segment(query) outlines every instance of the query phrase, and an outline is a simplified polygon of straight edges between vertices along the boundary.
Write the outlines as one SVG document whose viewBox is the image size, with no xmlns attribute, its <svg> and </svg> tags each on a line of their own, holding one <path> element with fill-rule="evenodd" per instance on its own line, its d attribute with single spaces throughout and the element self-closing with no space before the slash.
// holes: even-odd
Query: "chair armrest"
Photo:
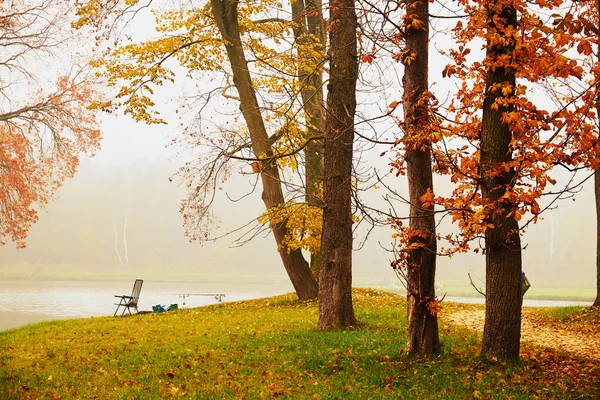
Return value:
<svg viewBox="0 0 600 400">
<path fill-rule="evenodd" d="M 132 296 L 124 295 L 114 295 L 114 297 L 123 298 L 133 299 L 133 297 Z"/>
</svg>

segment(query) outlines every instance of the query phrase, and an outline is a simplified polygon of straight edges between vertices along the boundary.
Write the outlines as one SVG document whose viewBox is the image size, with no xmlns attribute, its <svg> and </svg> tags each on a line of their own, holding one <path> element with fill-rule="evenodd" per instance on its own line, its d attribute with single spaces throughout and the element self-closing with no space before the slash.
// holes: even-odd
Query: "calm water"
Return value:
<svg viewBox="0 0 600 400">
<path fill-rule="evenodd" d="M 72 281 L 0 281 L 0 330 L 18 326 L 28 323 L 47 319 L 104 316 L 112 315 L 115 310 L 115 295 L 130 295 L 134 282 Z M 218 303 L 214 296 L 203 296 L 197 294 L 225 293 L 224 302 L 243 300 L 272 296 L 293 291 L 291 284 L 202 283 L 175 283 L 144 281 L 138 305 L 139 310 L 151 310 L 153 305 L 169 305 L 175 303 L 180 307 L 195 307 Z M 551 306 L 590 305 L 590 302 L 553 301 L 529 299 L 525 298 L 524 306 Z M 448 297 L 444 300 L 467 303 L 483 303 L 483 297 Z M 183 294 L 191 296 L 182 298 Z"/>
<path fill-rule="evenodd" d="M 112 315 L 115 310 L 115 295 L 130 295 L 134 282 L 62 281 L 0 281 L 0 312 L 33 313 L 62 317 L 83 317 Z M 199 296 L 195 294 L 222 293 L 226 295 L 222 300 L 224 302 L 250 299 L 281 294 L 294 290 L 290 284 L 242 284 L 220 283 L 173 283 L 144 281 L 138 304 L 138 310 L 151 310 L 153 305 L 167 305 L 176 303 L 182 308 L 184 300 L 183 294 L 192 294 L 184 299 L 186 308 L 218 303 L 214 296 Z"/>
</svg>

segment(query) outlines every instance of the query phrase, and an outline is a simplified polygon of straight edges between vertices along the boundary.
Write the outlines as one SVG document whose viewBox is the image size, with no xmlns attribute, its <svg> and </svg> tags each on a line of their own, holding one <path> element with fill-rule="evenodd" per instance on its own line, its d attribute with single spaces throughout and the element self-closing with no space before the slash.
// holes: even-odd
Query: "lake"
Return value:
<svg viewBox="0 0 600 400">
<path fill-rule="evenodd" d="M 115 282 L 105 281 L 74 281 L 0 280 L 0 331 L 33 322 L 45 320 L 114 315 L 116 307 L 114 295 L 130 295 L 134 282 L 120 281 Z M 206 296 L 201 294 L 225 293 L 222 302 L 244 300 L 277 295 L 293 291 L 292 284 L 220 283 L 144 281 L 137 309 L 151 311 L 153 305 L 169 305 L 175 303 L 180 307 L 195 307 L 218 303 L 214 296 Z"/>
<path fill-rule="evenodd" d="M 0 280 L 0 331 L 34 322 L 56 319 L 81 318 L 113 315 L 116 308 L 114 295 L 130 295 L 134 281 L 84 281 Z M 195 307 L 218 303 L 214 296 L 206 296 L 201 294 L 224 293 L 225 297 L 221 301 L 226 302 L 273 296 L 294 291 L 291 284 L 226 283 L 174 282 L 144 281 L 138 305 L 139 310 L 151 310 L 153 305 L 169 305 L 175 303 L 180 307 Z M 551 306 L 590 305 L 592 302 L 582 302 L 526 299 L 524 306 Z M 448 297 L 444 300 L 467 303 L 483 303 L 483 297 Z"/>
</svg>

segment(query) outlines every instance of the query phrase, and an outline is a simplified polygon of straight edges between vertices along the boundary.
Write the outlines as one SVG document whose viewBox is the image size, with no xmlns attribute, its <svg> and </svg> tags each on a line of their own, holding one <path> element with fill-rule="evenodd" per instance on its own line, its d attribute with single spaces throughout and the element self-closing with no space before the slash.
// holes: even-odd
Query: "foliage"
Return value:
<svg viewBox="0 0 600 400">
<path fill-rule="evenodd" d="M 406 328 L 402 311 L 405 300 L 399 296 L 371 289 L 355 289 L 356 311 L 362 325 L 356 329 L 320 332 L 315 329 L 317 314 L 316 303 L 294 301 L 292 295 L 157 314 L 47 322 L 0 333 L 0 388 L 6 399 L 45 398 L 252 398 L 337 398 L 343 393 L 345 398 L 404 398 L 427 399 L 469 398 L 510 399 L 541 398 L 596 398 L 600 393 L 596 383 L 600 377 L 599 368 L 589 361 L 547 349 L 527 347 L 521 363 L 491 362 L 478 357 L 479 348 L 477 335 L 459 326 L 441 325 L 445 354 L 430 358 L 416 358 L 401 355 Z M 478 307 L 450 304 L 454 309 Z"/>
<path fill-rule="evenodd" d="M 89 102 L 98 97 L 88 76 L 75 67 L 64 76 L 48 77 L 43 63 L 56 56 L 75 37 L 65 27 L 64 15 L 70 11 L 59 1 L 50 1 L 0 3 L 0 10 L 0 69 L 2 73 L 0 80 L 0 183 L 0 246 L 11 240 L 19 247 L 24 247 L 28 230 L 37 219 L 37 208 L 47 203 L 52 194 L 66 178 L 73 176 L 79 162 L 80 154 L 92 154 L 99 147 L 100 135 L 93 113 L 86 108 Z"/>
<path fill-rule="evenodd" d="M 289 250 L 304 249 L 312 253 L 318 251 L 320 247 L 322 227 L 322 208 L 311 206 L 305 203 L 288 203 L 278 207 L 267 210 L 258 218 L 258 222 L 266 225 L 284 222 L 288 228 L 288 234 L 285 238 L 283 243 Z"/>
<path fill-rule="evenodd" d="M 596 351 L 600 344 L 600 333 L 598 329 L 600 321 L 600 314 L 597 310 L 578 306 L 580 307 L 532 308 L 524 308 L 521 330 L 521 341 L 545 350 L 526 348 L 523 352 L 534 359 L 540 358 L 539 353 L 549 354 L 555 352 L 568 351 L 571 355 L 590 360 L 600 360 L 600 355 Z M 481 306 L 463 307 L 457 307 L 453 305 L 445 310 L 444 317 L 447 321 L 464 326 L 482 332 L 484 324 L 484 310 Z M 571 364 L 568 368 L 580 368 Z"/>
<path fill-rule="evenodd" d="M 492 24 L 488 21 L 490 7 L 502 8 L 503 4 L 479 0 L 459 2 L 468 19 L 457 21 L 452 33 L 458 47 L 443 52 L 451 61 L 442 72 L 444 77 L 458 80 L 459 88 L 454 99 L 445 109 L 445 123 L 440 123 L 439 131 L 444 132 L 443 140 L 437 143 L 434 159 L 437 172 L 448 175 L 456 186 L 450 196 L 435 196 L 430 199 L 448 211 L 461 230 L 460 238 L 449 234 L 445 237 L 451 245 L 442 252 L 466 251 L 470 249 L 468 241 L 482 236 L 486 229 L 491 228 L 490 222 L 504 207 L 509 210 L 508 217 L 521 222 L 521 231 L 531 222 L 535 223 L 542 212 L 554 203 L 548 199 L 545 206 L 540 200 L 546 196 L 557 198 L 575 188 L 580 182 L 568 182 L 565 189 L 551 187 L 557 183 L 552 172 L 556 165 L 571 171 L 584 167 L 596 168 L 598 164 L 596 139 L 598 131 L 595 121 L 595 107 L 596 67 L 592 68 L 591 51 L 594 41 L 592 34 L 596 29 L 587 14 L 592 3 L 541 0 L 531 2 L 517 1 L 514 6 L 519 16 L 516 28 L 508 25 Z M 490 87 L 491 91 L 501 92 L 492 106 L 492 110 L 504 109 L 501 122 L 508 127 L 513 136 L 509 144 L 512 160 L 485 167 L 488 175 L 500 174 L 510 170 L 515 174 L 510 185 L 504 189 L 504 195 L 490 203 L 483 200 L 481 191 L 482 173 L 480 139 L 482 124 L 480 111 L 484 102 L 487 71 L 503 68 L 516 74 L 516 83 L 514 87 L 507 83 Z M 494 46 L 511 40 L 514 51 L 499 57 L 492 57 L 489 53 L 482 59 L 474 59 L 470 54 L 470 49 L 483 42 Z M 535 101 L 542 96 L 547 98 L 543 101 Z"/>
<path fill-rule="evenodd" d="M 305 174 L 303 149 L 307 144 L 307 131 L 311 128 L 303 112 L 300 93 L 312 88 L 309 80 L 301 80 L 299 74 L 310 75 L 323 70 L 324 49 L 315 36 L 305 32 L 295 41 L 293 33 L 299 23 L 282 17 L 281 9 L 292 5 L 277 0 L 256 2 L 239 2 L 237 9 L 243 50 L 250 63 L 253 85 L 259 97 L 262 116 L 269 132 L 273 155 L 254 154 L 247 128 L 236 111 L 222 117 L 227 123 L 216 122 L 217 126 L 203 123 L 212 108 L 238 110 L 241 104 L 235 89 L 231 67 L 215 22 L 210 1 L 191 6 L 168 7 L 154 10 L 156 38 L 139 40 L 117 41 L 117 45 L 93 63 L 99 73 L 116 92 L 111 100 L 94 103 L 94 109 L 111 112 L 119 108 L 136 120 L 152 124 L 166 123 L 155 106 L 157 88 L 180 79 L 200 79 L 211 82 L 186 94 L 185 103 L 178 112 L 184 122 L 184 134 L 173 141 L 195 154 L 182 168 L 179 174 L 189 193 L 181 208 L 187 233 L 191 240 L 208 240 L 213 223 L 212 206 L 217 192 L 231 175 L 250 161 L 274 162 L 284 169 L 290 199 L 302 198 L 304 188 L 296 182 L 295 173 L 302 179 Z M 80 4 L 78 27 L 92 25 L 109 37 L 114 23 L 119 26 L 119 20 L 127 20 L 126 13 L 132 14 L 138 1 L 113 1 L 107 2 L 90 1 Z M 289 242 L 300 243 L 310 233 L 299 226 L 289 226 L 297 235 Z M 269 226 L 276 222 L 264 220 L 274 213 L 267 212 L 261 220 Z M 107 32 L 103 30 L 102 21 L 112 21 Z M 296 203 L 290 200 L 293 208 Z"/>
</svg>

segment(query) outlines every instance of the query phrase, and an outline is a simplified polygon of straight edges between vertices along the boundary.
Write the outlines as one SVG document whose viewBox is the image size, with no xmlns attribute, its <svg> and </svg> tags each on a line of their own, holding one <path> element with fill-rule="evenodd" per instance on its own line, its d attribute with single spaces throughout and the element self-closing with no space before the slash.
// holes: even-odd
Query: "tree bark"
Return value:
<svg viewBox="0 0 600 400">
<path fill-rule="evenodd" d="M 239 31 L 237 10 L 238 0 L 211 0 L 212 8 L 216 23 L 224 43 L 232 71 L 234 84 L 240 97 L 240 108 L 248 128 L 254 154 L 272 156 L 273 152 L 260 110 L 255 91 L 252 82 Z M 309 266 L 300 250 L 289 251 L 284 242 L 287 233 L 286 220 L 271 226 L 283 264 L 298 296 L 302 300 L 314 299 L 317 295 L 317 285 L 310 272 Z M 260 174 L 263 187 L 262 198 L 268 210 L 284 204 L 284 200 L 278 167 L 275 161 L 263 162 L 260 168 Z"/>
<path fill-rule="evenodd" d="M 302 64 L 302 46 L 308 44 L 315 39 L 325 49 L 325 42 L 322 28 L 324 23 L 321 0 L 307 1 L 305 6 L 305 0 L 298 0 L 292 3 L 292 19 L 297 24 L 294 30 L 298 60 L 298 78 L 301 88 L 300 92 L 307 126 L 306 140 L 311 140 L 304 150 L 305 160 L 305 179 L 306 201 L 309 207 L 323 207 L 321 189 L 323 178 L 323 140 L 314 140 L 313 138 L 323 136 L 325 131 L 325 119 L 323 107 L 323 81 L 321 68 L 307 70 Z M 318 281 L 320 266 L 320 250 L 311 252 L 310 268 L 314 278 Z"/>
<path fill-rule="evenodd" d="M 597 229 L 596 234 L 597 238 L 596 245 L 596 286 L 597 294 L 592 306 L 596 306 L 600 307 L 600 170 L 594 170 L 595 205 L 596 209 L 596 225 Z M 600 120 L 600 93 L 596 92 L 596 110 L 598 119 Z M 600 15 L 600 0 L 597 0 L 596 5 L 596 12 Z M 597 50 L 597 59 L 600 63 L 600 45 Z M 600 87 L 595 88 L 600 92 Z M 600 136 L 598 140 L 600 143 Z"/>
<path fill-rule="evenodd" d="M 596 225 L 597 229 L 596 234 L 597 238 L 596 245 L 596 286 L 597 294 L 592 306 L 600 306 L 600 170 L 596 169 L 594 172 L 595 203 L 596 211 Z"/>
<path fill-rule="evenodd" d="M 484 203 L 489 215 L 486 221 L 494 226 L 486 228 L 485 237 L 486 267 L 486 314 L 482 347 L 482 355 L 502 359 L 519 359 L 522 296 L 520 286 L 522 262 L 521 247 L 518 222 L 512 214 L 513 208 L 509 201 L 502 196 L 513 186 L 514 169 L 506 170 L 505 165 L 512 160 L 510 143 L 513 136 L 508 126 L 501 121 L 503 113 L 510 111 L 511 107 L 496 101 L 513 96 L 515 84 L 514 70 L 508 66 L 488 67 L 485 89 L 485 97 L 483 107 L 480 158 L 481 180 Z M 489 30 L 503 36 L 507 27 L 517 27 L 516 11 L 512 3 L 507 1 L 503 3 L 491 3 L 488 7 Z M 505 44 L 492 45 L 488 41 L 487 52 L 488 62 L 493 63 L 506 54 L 511 54 L 514 49 L 514 40 L 507 38 Z M 507 85 L 511 86 L 508 94 L 503 92 Z"/>
<path fill-rule="evenodd" d="M 437 316 L 430 306 L 435 299 L 436 250 L 437 246 L 435 228 L 434 205 L 423 206 L 420 199 L 429 190 L 433 191 L 433 181 L 429 138 L 423 136 L 430 132 L 428 103 L 422 100 L 428 91 L 428 55 L 429 35 L 428 26 L 429 4 L 428 0 L 408 0 L 406 4 L 407 12 L 423 22 L 423 26 L 416 29 L 411 26 L 406 27 L 406 49 L 415 55 L 415 59 L 405 66 L 403 81 L 404 94 L 403 98 L 406 157 L 410 204 L 410 228 L 420 234 L 412 240 L 418 241 L 420 246 L 411 251 L 408 257 L 407 282 L 408 317 L 408 331 L 405 352 L 411 354 L 438 354 L 440 350 Z"/>
<path fill-rule="evenodd" d="M 357 42 L 357 21 L 354 0 L 333 0 L 330 5 L 330 79 L 328 87 L 324 161 L 324 203 L 322 239 L 321 243 L 322 259 L 319 287 L 319 329 L 323 330 L 332 328 L 349 327 L 356 324 L 352 301 L 352 213 L 351 206 L 354 118 L 356 107 L 356 83 L 358 75 Z"/>
</svg>

